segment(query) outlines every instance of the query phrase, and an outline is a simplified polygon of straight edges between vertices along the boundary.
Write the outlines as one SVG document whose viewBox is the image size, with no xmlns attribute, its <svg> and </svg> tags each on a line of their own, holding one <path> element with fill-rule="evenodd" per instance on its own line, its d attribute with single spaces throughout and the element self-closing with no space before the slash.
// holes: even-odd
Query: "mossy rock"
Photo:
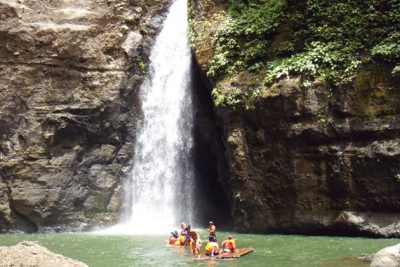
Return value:
<svg viewBox="0 0 400 267">
<path fill-rule="evenodd" d="M 372 65 L 359 72 L 355 80 L 354 87 L 349 93 L 347 99 L 351 108 L 351 112 L 355 115 L 371 117 L 394 115 L 398 113 L 400 109 L 400 79 L 392 76 L 390 72 L 391 67 L 384 65 Z"/>
</svg>

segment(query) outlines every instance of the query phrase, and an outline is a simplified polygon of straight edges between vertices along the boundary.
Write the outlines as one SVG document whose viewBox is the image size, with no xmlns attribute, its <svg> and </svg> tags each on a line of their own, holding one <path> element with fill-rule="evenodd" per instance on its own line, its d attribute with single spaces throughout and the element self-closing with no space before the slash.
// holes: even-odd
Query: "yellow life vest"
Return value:
<svg viewBox="0 0 400 267">
<path fill-rule="evenodd" d="M 184 245 L 186 241 L 186 236 L 185 235 L 181 235 L 180 238 L 180 245 Z"/>
<path fill-rule="evenodd" d="M 175 240 L 174 245 L 180 245 L 180 240 Z"/>
<path fill-rule="evenodd" d="M 218 252 L 219 250 L 218 244 L 214 242 L 210 242 L 206 245 L 205 249 L 207 252 L 212 253 L 212 249 L 214 248 L 214 252 Z"/>
</svg>

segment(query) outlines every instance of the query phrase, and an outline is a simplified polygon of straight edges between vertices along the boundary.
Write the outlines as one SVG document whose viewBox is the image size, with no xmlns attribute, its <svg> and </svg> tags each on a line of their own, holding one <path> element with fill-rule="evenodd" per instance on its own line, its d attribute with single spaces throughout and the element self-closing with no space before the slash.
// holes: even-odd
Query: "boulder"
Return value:
<svg viewBox="0 0 400 267">
<path fill-rule="evenodd" d="M 373 267 L 399 267 L 400 265 L 400 244 L 398 244 L 393 246 L 387 247 L 377 252 L 373 258 L 371 263 L 370 266 Z"/>
<path fill-rule="evenodd" d="M 61 267 L 85 267 L 89 266 L 84 263 L 68 258 L 59 254 L 53 253 L 47 249 L 33 242 L 24 241 L 14 246 L 8 247 L 0 247 L 0 266 L 9 267 L 13 266 L 26 267 L 52 267 L 56 266 Z"/>
</svg>

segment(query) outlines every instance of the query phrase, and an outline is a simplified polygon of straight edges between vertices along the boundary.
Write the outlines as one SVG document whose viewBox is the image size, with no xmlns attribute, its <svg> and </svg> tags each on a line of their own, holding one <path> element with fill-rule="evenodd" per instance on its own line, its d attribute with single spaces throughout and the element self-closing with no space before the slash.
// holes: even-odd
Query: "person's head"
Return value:
<svg viewBox="0 0 400 267">
<path fill-rule="evenodd" d="M 228 237 L 228 241 L 229 240 L 233 239 L 231 235 L 229 235 Z"/>
<path fill-rule="evenodd" d="M 188 225 L 187 228 L 188 231 L 192 230 L 191 229 L 191 225 Z"/>
<path fill-rule="evenodd" d="M 187 227 L 186 224 L 187 223 L 182 222 L 181 225 L 182 230 L 183 229 Z"/>
<path fill-rule="evenodd" d="M 209 221 L 209 226 L 212 226 L 213 225 L 213 221 Z"/>
<path fill-rule="evenodd" d="M 171 232 L 172 236 L 176 238 L 178 238 L 178 236 L 179 236 L 177 231 L 173 231 L 175 232 Z"/>
</svg>

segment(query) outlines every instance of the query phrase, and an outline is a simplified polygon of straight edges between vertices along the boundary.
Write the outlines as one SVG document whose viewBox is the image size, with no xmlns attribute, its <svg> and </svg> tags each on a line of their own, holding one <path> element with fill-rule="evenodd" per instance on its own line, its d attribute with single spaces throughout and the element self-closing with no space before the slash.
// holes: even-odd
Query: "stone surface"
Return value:
<svg viewBox="0 0 400 267">
<path fill-rule="evenodd" d="M 68 227 L 82 229 L 90 226 L 93 222 L 103 224 L 112 222 L 118 213 L 122 196 L 120 184 L 125 174 L 125 168 L 132 156 L 135 118 L 140 115 L 137 108 L 136 91 L 143 78 L 143 66 L 146 62 L 153 41 L 170 1 L 166 0 L 136 1 L 123 0 L 33 1 L 0 0 L 0 228 L 0 232 L 21 230 L 31 232 L 54 228 L 61 229 Z"/>
<path fill-rule="evenodd" d="M 33 242 L 24 241 L 14 246 L 8 247 L 0 247 L 0 266 L 7 267 L 19 266 L 20 267 L 52 267 L 56 266 L 61 267 L 85 267 L 89 266 L 83 263 L 63 256 L 58 254 L 53 253 L 47 249 Z"/>
<path fill-rule="evenodd" d="M 351 86 L 333 87 L 322 80 L 316 80 L 306 88 L 301 87 L 301 77 L 287 79 L 268 87 L 264 84 L 262 76 L 243 72 L 235 76 L 209 81 L 209 92 L 217 86 L 221 92 L 244 91 L 251 87 L 260 87 L 261 91 L 253 109 L 215 107 L 217 116 L 216 122 L 221 130 L 225 156 L 228 162 L 227 170 L 220 174 L 220 180 L 225 186 L 232 209 L 232 217 L 236 230 L 266 233 L 275 232 L 288 233 L 336 234 L 382 236 L 400 236 L 399 212 L 400 206 L 400 78 L 392 76 L 391 67 L 378 62 L 362 68 Z M 213 23 L 220 18 L 224 18 L 226 1 L 201 1 L 191 0 L 191 18 L 193 22 L 195 55 L 205 77 L 214 54 L 213 39 L 221 23 Z"/>
<path fill-rule="evenodd" d="M 374 256 L 370 265 L 372 267 L 396 267 L 400 266 L 400 244 L 398 244 L 393 246 L 387 247 L 377 252 Z"/>
</svg>

